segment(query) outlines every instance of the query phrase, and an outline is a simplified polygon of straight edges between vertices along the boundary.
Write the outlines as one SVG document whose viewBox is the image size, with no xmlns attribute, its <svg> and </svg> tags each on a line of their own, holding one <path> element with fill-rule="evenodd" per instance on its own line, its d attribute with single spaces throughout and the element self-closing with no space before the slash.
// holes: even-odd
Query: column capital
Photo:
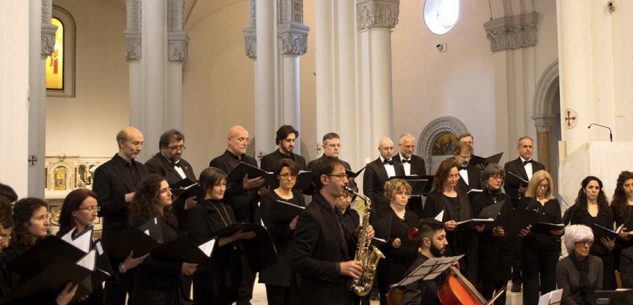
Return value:
<svg viewBox="0 0 633 305">
<path fill-rule="evenodd" d="M 55 41 L 55 37 L 57 26 L 51 25 L 53 7 L 52 6 L 52 0 L 42 0 L 41 3 L 41 40 L 41 55 L 42 59 L 44 59 L 54 52 Z"/>
<path fill-rule="evenodd" d="M 556 122 L 556 115 L 548 114 L 540 114 L 536 115 L 532 115 L 531 118 L 535 121 L 535 125 L 537 130 L 537 133 L 541 133 L 550 132 Z"/>
<path fill-rule="evenodd" d="M 357 22 L 359 30 L 362 31 L 375 28 L 385 28 L 392 29 L 397 25 L 398 21 L 400 0 L 356 0 L 357 16 Z"/>
<path fill-rule="evenodd" d="M 251 59 L 255 60 L 257 56 L 257 52 L 256 44 L 257 40 L 256 29 L 256 4 L 255 0 L 249 0 L 249 28 L 244 28 L 242 32 L 243 32 L 245 44 L 245 55 Z"/>
<path fill-rule="evenodd" d="M 127 61 L 140 60 L 142 57 L 142 21 L 141 0 L 126 0 L 127 23 L 127 27 L 124 31 L 124 45 L 125 49 L 124 51 Z"/>
<path fill-rule="evenodd" d="M 536 28 L 538 21 L 538 13 L 534 12 L 532 13 L 523 15 L 501 18 L 492 20 L 485 23 L 484 27 L 487 37 L 491 43 L 491 51 L 494 52 L 524 48 L 536 45 Z"/>
<path fill-rule="evenodd" d="M 168 35 L 168 60 L 171 62 L 180 62 L 184 64 L 188 58 L 188 45 L 189 39 L 188 35 L 184 32 L 169 32 Z"/>
</svg>

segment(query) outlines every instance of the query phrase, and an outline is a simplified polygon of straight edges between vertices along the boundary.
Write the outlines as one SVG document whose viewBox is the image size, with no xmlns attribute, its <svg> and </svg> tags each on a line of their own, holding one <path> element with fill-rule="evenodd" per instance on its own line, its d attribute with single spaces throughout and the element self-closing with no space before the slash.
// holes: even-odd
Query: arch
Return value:
<svg viewBox="0 0 633 305">
<path fill-rule="evenodd" d="M 72 98 L 76 96 L 76 24 L 72 15 L 65 9 L 57 5 L 53 5 L 52 17 L 58 19 L 64 26 L 64 90 L 47 90 L 47 97 L 70 97 Z"/>
<path fill-rule="evenodd" d="M 451 133 L 457 136 L 468 132 L 466 126 L 457 118 L 450 116 L 445 116 L 436 119 L 431 122 L 424 128 L 419 137 L 418 146 L 416 150 L 418 155 L 422 157 L 425 161 L 426 169 L 427 174 L 432 172 L 430 171 L 434 168 L 433 164 L 432 149 L 436 139 L 441 135 L 447 133 Z M 440 157 L 439 159 L 444 159 L 444 157 Z"/>
<path fill-rule="evenodd" d="M 557 58 L 544 72 L 537 85 L 533 103 L 533 115 L 552 115 L 557 112 L 553 109 L 554 102 L 557 97 L 559 86 L 559 63 Z"/>
</svg>

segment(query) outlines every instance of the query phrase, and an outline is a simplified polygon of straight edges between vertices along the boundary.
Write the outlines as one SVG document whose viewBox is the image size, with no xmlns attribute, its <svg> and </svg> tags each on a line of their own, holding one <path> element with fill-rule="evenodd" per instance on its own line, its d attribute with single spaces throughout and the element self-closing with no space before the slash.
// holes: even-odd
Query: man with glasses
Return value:
<svg viewBox="0 0 633 305">
<path fill-rule="evenodd" d="M 164 132 L 159 139 L 159 152 L 144 164 L 150 173 L 157 174 L 165 178 L 170 186 L 174 185 L 183 179 L 187 178 L 193 181 L 197 181 L 195 174 L 192 167 L 186 160 L 181 157 L 185 149 L 185 136 L 177 130 L 172 129 Z M 194 197 L 184 198 L 179 197 L 173 202 L 174 209 L 178 218 L 178 228 L 181 233 L 186 233 L 188 228 L 187 211 L 196 204 L 198 198 Z"/>
<path fill-rule="evenodd" d="M 133 127 L 126 127 L 117 134 L 116 138 L 119 150 L 112 159 L 99 166 L 95 172 L 93 190 L 97 195 L 99 205 L 101 209 L 99 216 L 103 217 L 103 230 L 102 237 L 105 243 L 112 240 L 122 231 L 128 227 L 128 205 L 131 201 L 137 186 L 148 174 L 148 169 L 141 163 L 134 160 L 141 151 L 144 141 L 143 134 L 137 129 Z M 105 282 L 105 304 L 112 304 L 121 305 L 125 304 L 127 293 L 131 300 L 134 281 L 134 272 L 128 272 L 117 278 L 111 278 Z M 116 266 L 121 262 L 112 262 L 112 266 Z"/>
<path fill-rule="evenodd" d="M 340 142 L 340 138 L 338 134 L 332 132 L 323 136 L 322 143 L 323 154 L 321 158 L 327 156 L 334 157 L 338 159 L 339 157 L 341 145 Z M 316 163 L 315 162 L 320 159 L 316 159 L 308 163 L 307 170 L 311 170 Z M 351 171 L 351 168 L 349 163 L 342 160 L 341 161 L 345 169 Z"/>
<path fill-rule="evenodd" d="M 299 133 L 293 126 L 287 125 L 283 125 L 276 131 L 276 143 L 279 148 L 273 152 L 265 156 L 261 160 L 261 169 L 272 173 L 282 159 L 289 159 L 293 160 L 298 170 L 305 170 L 306 166 L 305 159 L 301 156 L 293 153 L 295 146 L 295 141 L 298 139 Z"/>
<path fill-rule="evenodd" d="M 356 247 L 357 236 L 347 234 L 336 206 L 337 199 L 345 194 L 344 188 L 348 183 L 345 167 L 341 161 L 331 156 L 326 156 L 319 159 L 314 165 L 312 172 L 316 191 L 311 202 L 299 216 L 295 231 L 295 243 L 293 247 L 293 268 L 301 274 L 301 304 L 308 305 L 319 305 L 323 304 L 338 305 L 350 305 L 352 301 L 352 293 L 347 287 L 347 281 L 351 278 L 359 278 L 363 270 L 362 263 L 353 260 Z M 374 233 L 371 227 L 367 230 L 368 239 L 373 238 Z"/>
<path fill-rule="evenodd" d="M 458 184 L 460 191 L 464 191 L 466 193 L 473 189 L 478 190 L 482 190 L 480 179 L 480 170 L 475 166 L 470 163 L 471 157 L 473 152 L 473 148 L 468 144 L 462 142 L 454 148 L 454 158 L 458 164 L 458 168 L 460 176 Z M 473 194 L 475 193 L 469 193 L 469 198 L 472 202 Z"/>
</svg>

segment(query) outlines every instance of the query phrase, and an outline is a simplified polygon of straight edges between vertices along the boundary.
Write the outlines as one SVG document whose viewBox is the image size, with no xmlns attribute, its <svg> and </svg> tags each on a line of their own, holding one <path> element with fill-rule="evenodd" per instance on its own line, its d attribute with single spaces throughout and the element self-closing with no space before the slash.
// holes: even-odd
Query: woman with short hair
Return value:
<svg viewBox="0 0 633 305">
<path fill-rule="evenodd" d="M 590 249 L 594 239 L 592 229 L 584 225 L 571 225 L 566 228 L 565 235 L 565 246 L 569 255 L 557 263 L 556 268 L 556 279 L 558 287 L 563 290 L 561 304 L 566 305 L 588 305 L 593 304 L 592 293 L 597 290 L 602 290 L 603 274 L 602 259 L 590 254 Z"/>
</svg>

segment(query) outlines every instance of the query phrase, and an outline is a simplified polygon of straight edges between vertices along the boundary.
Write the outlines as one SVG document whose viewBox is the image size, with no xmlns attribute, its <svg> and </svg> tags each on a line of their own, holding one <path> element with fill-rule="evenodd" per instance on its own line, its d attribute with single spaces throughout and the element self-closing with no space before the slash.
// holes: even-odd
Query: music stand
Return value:
<svg viewBox="0 0 633 305">
<path fill-rule="evenodd" d="M 459 256 L 449 257 L 431 258 L 426 261 L 406 276 L 400 282 L 390 285 L 390 288 L 405 286 L 415 282 L 420 281 L 432 280 L 446 270 L 465 255 L 461 255 Z"/>
</svg>

